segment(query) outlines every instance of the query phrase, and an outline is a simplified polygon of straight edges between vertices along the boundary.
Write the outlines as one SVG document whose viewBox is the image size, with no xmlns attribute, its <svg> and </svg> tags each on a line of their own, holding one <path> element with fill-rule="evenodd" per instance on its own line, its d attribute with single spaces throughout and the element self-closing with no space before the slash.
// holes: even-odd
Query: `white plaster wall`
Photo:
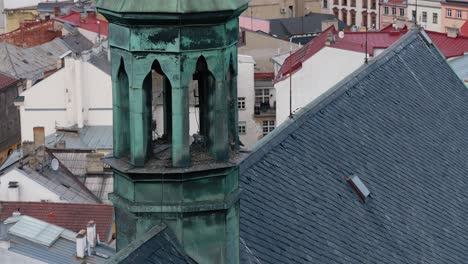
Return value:
<svg viewBox="0 0 468 264">
<path fill-rule="evenodd" d="M 239 122 L 246 122 L 246 134 L 239 136 L 241 141 L 244 145 L 244 148 L 249 149 L 257 142 L 258 138 L 257 139 L 258 129 L 254 117 L 255 93 L 254 70 L 255 62 L 253 57 L 244 55 L 239 55 L 238 60 L 238 97 L 246 97 L 246 106 L 245 110 L 239 110 Z"/>
<path fill-rule="evenodd" d="M 33 127 L 40 126 L 44 126 L 46 135 L 55 133 L 57 127 L 68 127 L 76 125 L 79 127 L 86 125 L 94 126 L 99 125 L 112 125 L 112 86 L 111 77 L 93 65 L 87 62 L 67 57 L 65 60 L 65 67 L 35 85 L 21 94 L 25 99 L 24 105 L 20 107 L 22 140 L 33 141 Z"/>
<path fill-rule="evenodd" d="M 419 24 L 427 30 L 432 31 L 440 32 L 444 32 L 442 26 L 442 9 L 440 1 L 435 0 L 435 1 L 426 0 L 408 0 L 408 9 L 407 14 L 408 20 L 412 20 L 412 13 L 416 8 L 416 1 L 417 1 L 417 19 Z M 422 22 L 422 13 L 427 11 L 427 22 Z M 436 24 L 432 23 L 433 21 L 433 13 L 437 13 L 438 20 Z"/>
<path fill-rule="evenodd" d="M 15 168 L 0 177 L 0 201 L 14 201 L 9 197 L 8 190 L 8 186 L 9 182 L 18 182 L 20 199 L 19 201 L 28 202 L 39 202 L 42 200 L 47 200 L 51 202 L 59 202 L 63 203 L 67 201 L 61 200 L 59 196 L 49 190 L 38 183 L 30 179 L 26 176 L 20 170 Z"/>
<path fill-rule="evenodd" d="M 0 34 L 1 34 L 5 33 L 6 27 L 6 15 L 4 13 L 4 0 L 0 0 Z"/>
<path fill-rule="evenodd" d="M 358 68 L 364 63 L 364 54 L 345 50 L 326 47 L 324 48 L 303 63 L 302 68 L 293 74 L 292 83 L 292 105 L 293 113 L 314 100 Z M 275 84 L 277 106 L 276 115 L 276 127 L 288 119 L 290 106 L 289 97 L 290 99 L 290 82 L 288 78 Z"/>
<path fill-rule="evenodd" d="M 82 63 L 84 67 L 83 70 L 83 77 L 84 101 L 84 115 L 85 125 L 93 126 L 98 125 L 103 126 L 101 125 L 112 126 L 112 85 L 111 76 L 102 71 L 90 63 Z"/>
<path fill-rule="evenodd" d="M 67 110 L 68 101 L 71 100 L 71 96 L 70 92 L 72 88 L 72 82 L 67 79 L 67 69 L 62 69 L 40 82 L 21 94 L 25 98 L 24 105 L 20 107 L 22 141 L 33 141 L 33 127 L 38 126 L 44 126 L 46 135 L 50 134 L 55 132 L 56 123 L 59 126 L 69 126 L 74 124 L 73 120 L 69 120 Z"/>
</svg>

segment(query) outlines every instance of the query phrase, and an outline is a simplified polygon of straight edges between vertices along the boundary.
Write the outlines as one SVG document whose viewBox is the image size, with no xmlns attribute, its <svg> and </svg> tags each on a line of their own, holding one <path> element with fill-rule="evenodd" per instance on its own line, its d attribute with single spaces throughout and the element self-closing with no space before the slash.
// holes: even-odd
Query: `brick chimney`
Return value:
<svg viewBox="0 0 468 264">
<path fill-rule="evenodd" d="M 43 127 L 35 127 L 33 128 L 34 146 L 36 149 L 45 144 L 45 128 Z"/>
<path fill-rule="evenodd" d="M 30 141 L 24 141 L 22 144 L 23 156 L 27 156 L 33 153 L 34 151 L 34 142 Z"/>
<path fill-rule="evenodd" d="M 102 161 L 100 159 L 104 157 L 104 153 L 90 153 L 86 155 L 87 161 L 87 173 L 100 173 L 104 172 L 104 165 Z"/>
</svg>

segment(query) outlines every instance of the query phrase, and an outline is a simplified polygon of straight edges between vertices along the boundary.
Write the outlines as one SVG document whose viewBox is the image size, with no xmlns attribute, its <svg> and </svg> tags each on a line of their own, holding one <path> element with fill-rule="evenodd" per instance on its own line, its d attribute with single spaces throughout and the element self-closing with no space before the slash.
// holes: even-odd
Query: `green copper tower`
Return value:
<svg viewBox="0 0 468 264">
<path fill-rule="evenodd" d="M 239 34 L 238 16 L 247 8 L 249 0 L 98 0 L 98 9 L 109 21 L 109 42 L 111 53 L 113 92 L 113 109 L 114 147 L 113 156 L 105 159 L 114 171 L 114 193 L 110 196 L 115 206 L 117 233 L 117 250 L 121 250 L 153 227 L 163 222 L 172 230 L 189 256 L 199 263 L 210 264 L 239 263 L 239 174 L 238 165 L 243 155 L 239 152 L 237 101 L 237 45 Z M 195 115 L 197 133 L 191 136 L 191 120 L 190 115 Z M 164 132 L 157 133 L 157 127 Z"/>
</svg>

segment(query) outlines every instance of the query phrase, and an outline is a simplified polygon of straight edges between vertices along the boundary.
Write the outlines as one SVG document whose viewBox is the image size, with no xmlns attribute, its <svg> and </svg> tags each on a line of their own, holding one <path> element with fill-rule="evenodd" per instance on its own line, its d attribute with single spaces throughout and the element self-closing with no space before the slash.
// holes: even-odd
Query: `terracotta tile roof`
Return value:
<svg viewBox="0 0 468 264">
<path fill-rule="evenodd" d="M 460 29 L 460 35 L 463 36 L 468 37 L 468 21 L 466 21 L 462 27 Z"/>
<path fill-rule="evenodd" d="M 17 81 L 19 81 L 18 80 L 14 78 L 7 75 L 1 74 L 0 72 L 0 90 L 9 86 Z"/>
<path fill-rule="evenodd" d="M 63 16 L 56 20 L 61 22 L 66 21 L 70 22 L 73 26 L 81 28 L 92 32 L 99 33 L 99 27 L 100 29 L 100 33 L 105 36 L 108 36 L 108 22 L 103 20 L 98 19 L 92 16 L 93 15 L 88 15 L 88 18 L 85 20 L 81 20 L 80 13 L 74 12 L 73 12 L 68 15 Z M 100 21 L 100 25 L 96 22 Z"/>
<path fill-rule="evenodd" d="M 26 48 L 37 46 L 51 41 L 56 38 L 62 36 L 61 30 L 54 30 L 54 21 L 50 20 L 44 20 L 42 21 L 31 21 L 23 22 L 19 28 L 11 32 L 0 35 L 0 42 L 5 42 L 19 47 Z"/>
<path fill-rule="evenodd" d="M 325 47 L 325 42 L 330 31 L 334 35 L 335 42 L 330 44 L 330 47 L 340 49 L 358 52 L 365 52 L 365 46 L 366 32 L 346 32 L 343 38 L 337 37 L 337 30 L 331 26 L 310 42 L 287 58 L 283 64 L 276 78 L 276 82 L 283 80 L 290 72 L 294 72 L 302 66 L 302 63 L 310 58 L 323 48 Z M 468 37 L 459 36 L 455 38 L 448 37 L 447 34 L 429 31 L 426 32 L 446 58 L 451 58 L 461 56 L 468 51 Z M 409 31 L 406 26 L 398 31 L 392 30 L 391 26 L 387 26 L 382 30 L 378 32 L 367 32 L 368 48 L 368 55 L 374 56 L 374 49 L 385 49 L 389 47 Z"/>
<path fill-rule="evenodd" d="M 93 220 L 96 222 L 97 232 L 99 235 L 101 241 L 107 240 L 113 221 L 113 207 L 109 205 L 83 204 L 59 203 L 24 202 L 23 202 L 0 202 L 0 221 L 2 221 L 9 217 L 11 217 L 13 212 L 19 210 L 21 214 L 30 216 L 55 225 L 77 232 L 86 228 L 88 221 Z"/>
</svg>

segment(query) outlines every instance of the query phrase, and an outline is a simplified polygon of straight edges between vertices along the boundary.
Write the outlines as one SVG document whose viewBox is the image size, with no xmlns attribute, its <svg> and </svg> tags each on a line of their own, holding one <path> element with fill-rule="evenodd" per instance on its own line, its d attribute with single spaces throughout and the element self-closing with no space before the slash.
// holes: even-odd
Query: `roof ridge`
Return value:
<svg viewBox="0 0 468 264">
<path fill-rule="evenodd" d="M 317 98 L 305 106 L 291 119 L 287 120 L 256 144 L 250 155 L 249 155 L 241 162 L 240 173 L 241 174 L 248 169 L 275 147 L 281 143 L 283 139 L 290 135 L 307 120 L 307 116 L 312 113 L 317 113 L 355 85 L 359 81 L 369 75 L 380 66 L 385 64 L 392 58 L 398 54 L 400 50 L 404 48 L 410 42 L 419 37 L 425 37 L 419 34 L 425 31 L 419 28 L 416 28 L 411 30 L 378 56 L 377 59 L 371 61 L 367 64 L 365 64 L 339 82 Z"/>
</svg>

